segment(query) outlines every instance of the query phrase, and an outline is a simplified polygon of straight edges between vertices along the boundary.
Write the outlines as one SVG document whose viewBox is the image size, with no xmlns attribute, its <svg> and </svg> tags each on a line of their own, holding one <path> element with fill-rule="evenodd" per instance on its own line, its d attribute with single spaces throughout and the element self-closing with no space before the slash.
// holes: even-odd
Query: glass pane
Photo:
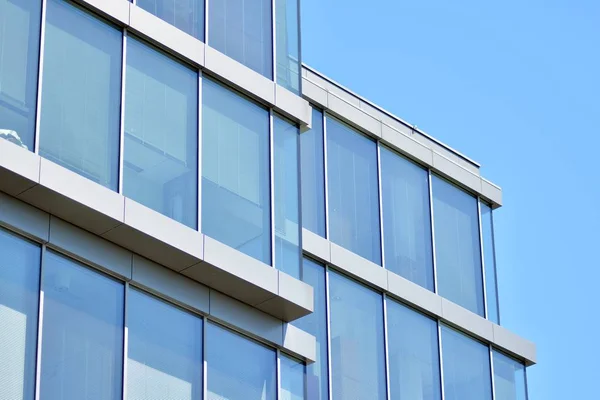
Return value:
<svg viewBox="0 0 600 400">
<path fill-rule="evenodd" d="M 202 232 L 211 237 L 267 264 L 271 265 L 271 238 L 269 148 L 269 114 L 267 110 L 209 79 L 203 79 L 202 166 Z"/>
<path fill-rule="evenodd" d="M 380 152 L 384 238 L 385 242 L 385 267 L 390 270 L 432 291 L 434 286 L 431 229 L 429 194 L 428 172 L 424 169 L 382 146 Z"/>
<path fill-rule="evenodd" d="M 122 44 L 122 32 L 65 1 L 59 0 L 48 0 L 40 130 L 40 154 L 44 157 L 113 190 L 117 190 L 118 182 Z"/>
<path fill-rule="evenodd" d="M 493 216 L 491 208 L 484 203 L 480 203 L 484 260 L 486 284 L 487 314 L 488 319 L 495 323 L 499 324 L 499 308 L 497 288 L 495 255 L 493 227 Z"/>
<path fill-rule="evenodd" d="M 434 175 L 432 181 L 434 215 L 435 249 L 438 279 L 438 294 L 466 308 L 479 315 L 484 317 L 482 268 L 480 254 L 479 229 L 477 211 L 477 199 L 446 181 Z"/>
<path fill-rule="evenodd" d="M 441 400 L 440 372 L 438 348 L 438 337 L 437 322 L 397 302 L 387 299 L 388 338 L 389 365 L 390 375 L 390 399 L 395 400 Z"/>
<path fill-rule="evenodd" d="M 148 400 L 152 399 L 171 400 L 193 400 L 202 399 L 202 319 L 133 288 L 128 294 L 127 304 L 128 308 L 127 320 L 128 334 L 128 371 L 127 400 Z"/>
<path fill-rule="evenodd" d="M 34 147 L 34 139 L 39 51 L 41 8 L 41 0 L 0 0 L 0 32 L 11 33 L 0 35 L 0 100 L 0 137 L 33 151 Z"/>
<path fill-rule="evenodd" d="M 194 37 L 200 40 L 204 40 L 204 0 L 137 0 L 136 5 L 146 10 Z"/>
<path fill-rule="evenodd" d="M 312 129 L 300 135 L 301 147 L 301 171 L 302 193 L 302 223 L 303 227 L 323 237 L 326 237 L 325 218 L 325 180 L 324 157 L 323 116 L 320 110 L 312 108 Z"/>
<path fill-rule="evenodd" d="M 279 398 L 281 400 L 302 400 L 307 399 L 305 391 L 305 382 L 306 372 L 305 365 L 302 363 L 284 355 L 281 355 L 280 360 L 281 386 L 281 394 Z"/>
<path fill-rule="evenodd" d="M 339 245 L 377 264 L 381 264 L 378 187 L 377 168 L 377 148 L 375 142 L 360 134 L 335 119 L 328 117 L 326 122 L 327 138 L 329 207 L 330 227 L 330 239 Z"/>
<path fill-rule="evenodd" d="M 0 399 L 21 400 L 34 399 L 35 372 L 39 287 L 40 262 L 41 252 L 40 247 L 0 229 L 0 382 Z"/>
<path fill-rule="evenodd" d="M 442 326 L 442 343 L 444 378 L 444 386 L 445 400 L 492 400 L 491 373 L 490 369 L 489 348 L 482 344 L 450 328 Z"/>
<path fill-rule="evenodd" d="M 127 43 L 127 59 L 123 193 L 128 197 L 146 206 L 194 229 L 197 227 L 197 196 L 198 138 L 198 74 L 175 60 L 130 37 Z"/>
<path fill-rule="evenodd" d="M 293 325 L 314 336 L 316 340 L 316 358 L 315 362 L 307 366 L 307 398 L 313 400 L 328 400 L 328 362 L 327 339 L 327 319 L 326 302 L 325 271 L 324 267 L 305 257 L 303 261 L 301 280 L 306 283 L 312 286 L 314 290 L 314 312 L 306 316 L 292 322 Z"/>
<path fill-rule="evenodd" d="M 124 288 L 121 283 L 84 267 L 73 261 L 48 250 L 44 258 L 43 282 L 44 300 L 44 318 L 43 322 L 41 378 L 40 396 L 41 400 L 117 400 L 122 398 Z"/>
<path fill-rule="evenodd" d="M 207 340 L 206 344 L 207 378 L 207 400 L 276 400 L 276 352 L 217 325 L 209 323 L 206 330 Z"/>
<path fill-rule="evenodd" d="M 300 264 L 301 260 L 300 239 L 301 235 L 299 217 L 299 187 L 298 140 L 299 130 L 297 126 L 275 115 L 274 120 L 274 181 L 275 223 L 275 266 L 280 270 L 296 278 L 300 278 Z"/>
<path fill-rule="evenodd" d="M 334 272 L 330 272 L 329 277 L 330 288 L 331 340 L 332 396 L 333 400 L 359 399 L 380 400 L 386 399 L 386 395 L 382 295 L 363 286 Z"/>
<path fill-rule="evenodd" d="M 219 0 L 210 3 L 209 12 L 209 31 L 208 44 L 214 48 L 268 78 L 273 80 L 272 11 L 272 0 Z"/>
<path fill-rule="evenodd" d="M 299 26 L 299 0 L 276 0 L 276 37 L 277 83 L 296 94 L 300 95 L 300 59 L 299 36 L 300 31 Z"/>
<path fill-rule="evenodd" d="M 495 392 L 495 400 L 527 400 L 526 374 L 525 367 L 522 363 L 504 355 L 496 351 L 493 351 L 494 378 Z"/>
</svg>

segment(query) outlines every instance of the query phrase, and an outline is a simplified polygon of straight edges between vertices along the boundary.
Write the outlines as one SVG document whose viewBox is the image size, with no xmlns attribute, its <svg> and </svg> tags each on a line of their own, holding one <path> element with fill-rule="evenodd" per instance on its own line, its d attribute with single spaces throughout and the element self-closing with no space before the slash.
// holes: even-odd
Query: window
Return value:
<svg viewBox="0 0 600 400">
<path fill-rule="evenodd" d="M 494 379 L 495 391 L 495 400 L 528 400 L 527 392 L 525 367 L 522 363 L 511 358 L 495 350 L 493 352 Z"/>
<path fill-rule="evenodd" d="M 127 44 L 127 58 L 123 190 L 126 196 L 152 209 L 195 229 L 197 225 L 197 199 L 198 133 L 198 73 L 162 53 L 149 47 L 137 40 L 129 38 Z"/>
<path fill-rule="evenodd" d="M 137 0 L 136 5 L 157 16 L 163 20 L 187 33 L 192 36 L 200 40 L 204 40 L 204 0 Z"/>
<path fill-rule="evenodd" d="M 221 0 L 211 2 L 209 8 L 209 29 L 208 44 L 219 51 L 243 64 L 269 79 L 273 79 L 272 15 L 271 0 Z"/>
<path fill-rule="evenodd" d="M 41 0 L 0 0 L 0 32 L 9 33 L 0 35 L 0 93 L 0 137 L 33 151 L 34 147 L 34 136 L 36 113 L 36 101 L 38 78 L 38 65 L 40 36 Z"/>
<path fill-rule="evenodd" d="M 494 240 L 493 223 L 493 217 L 492 210 L 487 204 L 480 202 L 481 216 L 481 224 L 483 243 L 483 249 L 486 284 L 487 318 L 493 322 L 499 325 L 499 308 L 497 286 L 496 273 Z"/>
<path fill-rule="evenodd" d="M 280 400 L 302 400 L 307 399 L 305 391 L 305 383 L 306 369 L 304 364 L 284 355 L 281 355 L 280 360 L 281 386 Z"/>
<path fill-rule="evenodd" d="M 5 231 L 0 229 L 0 372 L 0 399 L 22 400 L 34 398 L 36 350 L 37 338 L 40 262 L 41 252 L 40 247 Z"/>
<path fill-rule="evenodd" d="M 380 147 L 383 221 L 385 248 L 385 267 L 401 276 L 430 290 L 434 290 L 433 266 L 428 172 L 422 168 L 384 147 Z"/>
<path fill-rule="evenodd" d="M 484 317 L 482 268 L 480 255 L 479 228 L 477 212 L 477 199 L 437 176 L 433 176 L 432 180 L 435 242 L 435 249 L 438 279 L 438 294 L 466 308 L 479 315 Z"/>
<path fill-rule="evenodd" d="M 122 32 L 63 0 L 49 0 L 47 6 L 47 16 L 40 127 L 40 155 L 81 175 L 113 190 L 118 189 L 118 168 L 121 88 Z"/>
<path fill-rule="evenodd" d="M 388 342 L 390 385 L 390 400 L 441 400 L 441 391 L 439 357 L 438 350 L 438 329 L 435 321 L 393 300 L 387 299 Z"/>
<path fill-rule="evenodd" d="M 327 139 L 329 207 L 330 229 L 330 239 L 337 244 L 377 264 L 381 264 L 381 260 L 377 166 L 377 150 L 376 143 L 334 119 L 328 117 L 326 121 Z"/>
<path fill-rule="evenodd" d="M 386 399 L 386 389 L 383 322 L 383 303 L 381 294 L 377 293 L 334 272 L 330 272 L 329 276 L 330 290 L 329 297 L 330 305 L 332 396 L 333 400 L 358 399 L 381 400 Z"/>
<path fill-rule="evenodd" d="M 301 234 L 299 200 L 299 165 L 298 158 L 299 130 L 297 126 L 280 117 L 274 116 L 274 176 L 275 230 L 275 266 L 280 270 L 296 278 L 300 278 L 300 267 L 301 259 L 300 238 Z"/>
<path fill-rule="evenodd" d="M 292 322 L 292 324 L 314 336 L 316 340 L 316 358 L 315 362 L 307 366 L 307 398 L 313 400 L 327 400 L 329 395 L 328 386 L 327 314 L 325 278 L 325 268 L 310 259 L 306 258 L 303 261 L 301 280 L 306 283 L 312 286 L 314 290 L 314 312 L 306 316 Z"/>
<path fill-rule="evenodd" d="M 44 299 L 44 312 L 42 340 L 41 375 L 40 400 L 73 400 L 88 399 L 119 400 L 122 394 L 124 288 L 122 284 L 112 279 L 88 269 L 71 260 L 51 251 L 46 251 L 44 258 L 43 283 Z"/>
<path fill-rule="evenodd" d="M 209 400 L 276 400 L 276 353 L 272 350 L 209 322 L 206 329 L 207 395 Z"/>
<path fill-rule="evenodd" d="M 450 328 L 442 326 L 442 342 L 445 400 L 492 400 L 491 376 L 489 352 L 488 347 Z"/>
<path fill-rule="evenodd" d="M 301 149 L 302 214 L 302 221 L 303 227 L 323 237 L 326 237 L 325 218 L 325 179 L 324 156 L 324 142 L 323 115 L 321 111 L 314 108 L 312 110 L 312 129 L 300 135 Z"/>
<path fill-rule="evenodd" d="M 276 47 L 277 75 L 277 83 L 298 95 L 300 94 L 300 49 L 299 4 L 299 0 L 276 0 Z"/>
<path fill-rule="evenodd" d="M 223 243 L 270 265 L 271 260 L 270 172 L 269 165 L 269 112 L 265 109 L 209 79 L 203 79 L 202 164 L 202 232 L 207 235 Z"/>
<path fill-rule="evenodd" d="M 151 399 L 172 400 L 194 400 L 202 398 L 202 319 L 133 288 L 128 294 L 127 304 L 128 308 L 127 320 L 128 334 L 128 371 L 127 400 L 147 400 Z"/>
</svg>

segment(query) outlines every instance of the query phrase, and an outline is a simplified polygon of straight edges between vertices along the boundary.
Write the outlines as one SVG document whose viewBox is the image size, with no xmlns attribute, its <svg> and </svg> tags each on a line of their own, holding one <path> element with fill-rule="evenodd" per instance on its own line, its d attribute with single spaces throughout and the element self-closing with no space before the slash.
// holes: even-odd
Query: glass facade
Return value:
<svg viewBox="0 0 600 400">
<path fill-rule="evenodd" d="M 122 31 L 100 20 L 63 0 L 48 0 L 46 20 L 45 55 L 44 59 L 40 131 L 40 155 L 106 187 L 116 191 L 118 187 L 118 167 L 121 93 Z"/>
<path fill-rule="evenodd" d="M 330 327 L 332 396 L 332 400 L 361 399 L 382 400 L 386 399 L 386 382 L 383 322 L 383 304 L 382 295 L 336 273 L 330 272 L 329 279 Z"/>
<path fill-rule="evenodd" d="M 300 7 L 299 0 L 278 0 L 275 2 L 276 12 L 276 59 L 277 83 L 296 94 L 300 95 L 300 71 L 301 67 L 300 58 L 300 40 L 299 17 Z"/>
<path fill-rule="evenodd" d="M 390 270 L 432 291 L 434 290 L 434 281 L 429 194 L 429 180 L 427 171 L 387 148 L 382 146 L 380 150 L 383 222 L 385 246 L 385 267 Z"/>
<path fill-rule="evenodd" d="M 123 194 L 152 209 L 195 229 L 197 226 L 198 170 L 198 73 L 160 52 L 131 37 L 127 41 L 127 58 L 126 81 L 124 155 L 123 166 Z"/>
<path fill-rule="evenodd" d="M 327 154 L 329 209 L 329 224 L 330 240 L 343 247 L 377 264 L 381 264 L 381 248 L 379 214 L 377 151 L 377 144 L 334 118 L 328 117 L 326 121 L 327 139 Z"/>
<path fill-rule="evenodd" d="M 223 86 L 208 79 L 203 79 L 202 136 L 202 232 L 211 237 L 267 264 L 271 264 L 271 234 L 269 148 L 269 111 Z"/>
<path fill-rule="evenodd" d="M 322 237 L 326 237 L 325 204 L 325 177 L 324 154 L 324 134 L 323 113 L 314 107 L 312 110 L 312 126 L 310 130 L 300 135 L 301 149 L 301 179 L 302 201 L 302 221 L 303 227 L 317 234 Z"/>
<path fill-rule="evenodd" d="M 205 5 L 203 0 L 136 0 L 136 5 L 153 14 L 172 25 L 200 40 L 204 41 L 204 35 Z"/>
<path fill-rule="evenodd" d="M 38 65 L 40 41 L 40 27 L 42 0 L 0 0 L 0 32 L 9 33 L 0 35 L 0 100 L 0 139 L 6 139 L 20 146 L 33 151 L 34 147 L 34 135 L 36 115 L 36 104 L 38 77 Z"/>
<path fill-rule="evenodd" d="M 493 229 L 493 218 L 492 209 L 486 204 L 480 201 L 481 225 L 484 263 L 486 288 L 487 314 L 487 318 L 493 322 L 499 324 L 499 308 L 496 271 L 495 255 Z"/>
<path fill-rule="evenodd" d="M 466 308 L 479 315 L 484 317 L 483 282 L 479 230 L 477 199 L 457 187 L 437 176 L 432 176 L 432 183 L 435 239 L 435 246 L 438 286 L 438 294 Z"/>
<path fill-rule="evenodd" d="M 289 357 L 285 356 L 280 356 L 280 363 L 281 385 L 280 391 L 279 400 L 304 400 L 306 397 L 305 383 L 306 369 L 304 364 Z"/>
<path fill-rule="evenodd" d="M 494 349 L 493 354 L 494 382 L 495 388 L 495 400 L 528 400 L 527 394 L 526 375 L 524 364 L 499 352 Z"/>
</svg>

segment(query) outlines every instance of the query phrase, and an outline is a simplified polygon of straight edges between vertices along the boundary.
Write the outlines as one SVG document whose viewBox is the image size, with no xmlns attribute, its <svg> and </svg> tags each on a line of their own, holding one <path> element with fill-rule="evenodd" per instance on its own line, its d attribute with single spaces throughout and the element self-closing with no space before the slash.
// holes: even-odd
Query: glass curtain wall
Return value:
<svg viewBox="0 0 600 400">
<path fill-rule="evenodd" d="M 280 357 L 280 366 L 281 384 L 279 400 L 302 400 L 306 399 L 306 387 L 305 383 L 306 373 L 306 368 L 304 364 L 289 357 L 282 354 Z"/>
<path fill-rule="evenodd" d="M 494 349 L 493 354 L 494 377 L 495 395 L 495 400 L 528 400 L 527 391 L 525 367 L 523 363 L 505 355 Z"/>
<path fill-rule="evenodd" d="M 300 57 L 300 38 L 299 15 L 300 7 L 299 0 L 276 0 L 275 4 L 276 8 L 276 59 L 277 83 L 296 94 L 300 96 L 300 85 L 301 81 L 300 74 L 301 70 Z"/>
<path fill-rule="evenodd" d="M 483 245 L 483 252 L 485 272 L 486 291 L 487 311 L 487 318 L 493 322 L 499 325 L 499 306 L 497 286 L 496 265 L 495 256 L 493 225 L 493 216 L 491 207 L 480 201 L 481 219 L 481 225 Z"/>
<path fill-rule="evenodd" d="M 301 149 L 301 179 L 302 201 L 302 223 L 303 227 L 322 237 L 326 237 L 325 206 L 325 177 L 324 154 L 324 134 L 323 113 L 319 110 L 313 107 L 312 112 L 312 126 L 310 130 L 300 135 Z"/>
<path fill-rule="evenodd" d="M 205 31 L 204 24 L 205 15 L 204 13 L 205 5 L 203 0 L 136 0 L 136 5 L 153 14 L 172 25 L 200 40 L 204 42 L 204 35 Z"/>
</svg>

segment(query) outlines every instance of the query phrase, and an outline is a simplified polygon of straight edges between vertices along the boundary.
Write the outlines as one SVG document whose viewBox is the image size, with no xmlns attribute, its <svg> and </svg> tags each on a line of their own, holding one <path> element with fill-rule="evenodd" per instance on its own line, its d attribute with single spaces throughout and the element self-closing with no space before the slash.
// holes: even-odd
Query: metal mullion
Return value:
<svg viewBox="0 0 600 400">
<path fill-rule="evenodd" d="M 125 282 L 124 289 L 124 304 L 123 327 L 123 361 L 122 365 L 123 369 L 122 374 L 122 398 L 125 399 L 127 398 L 127 382 L 128 376 L 127 372 L 128 364 L 128 346 L 129 342 L 128 327 L 128 304 L 130 287 L 129 282 Z"/>
<path fill-rule="evenodd" d="M 276 395 L 278 400 L 282 400 L 281 385 L 281 360 L 280 362 L 281 354 L 280 349 L 276 348 L 276 380 L 277 390 Z"/>
<path fill-rule="evenodd" d="M 42 0 L 41 9 L 40 34 L 39 49 L 38 72 L 37 78 L 36 109 L 34 132 L 34 148 L 33 150 L 35 154 L 39 154 L 40 134 L 41 108 L 42 104 L 43 71 L 45 48 L 46 15 L 47 13 L 47 0 Z"/>
<path fill-rule="evenodd" d="M 494 369 L 494 365 L 493 350 L 491 344 L 488 344 L 489 352 L 490 371 L 491 377 L 492 396 L 492 400 L 495 400 L 496 397 L 495 392 L 495 382 Z"/>
<path fill-rule="evenodd" d="M 384 344 L 385 358 L 386 380 L 386 386 L 387 400 L 391 400 L 390 376 L 389 355 L 389 339 L 388 326 L 387 303 L 387 296 L 384 292 L 382 296 L 383 306 L 383 311 L 384 333 Z"/>
<path fill-rule="evenodd" d="M 432 177 L 432 173 L 430 169 L 428 169 L 428 175 L 429 203 L 430 221 L 431 239 L 432 251 L 432 255 L 434 286 L 434 293 L 439 294 L 439 289 L 438 282 L 436 250 L 435 235 L 434 215 L 433 202 Z"/>
<path fill-rule="evenodd" d="M 270 182 L 269 186 L 270 192 L 270 210 L 271 222 L 270 226 L 271 260 L 271 265 L 276 268 L 275 251 L 275 188 L 274 167 L 275 169 L 274 160 L 274 119 L 273 110 L 269 108 L 269 163 L 270 167 L 269 171 L 270 175 Z"/>
<path fill-rule="evenodd" d="M 377 165 L 378 196 L 379 211 L 380 243 L 380 248 L 381 264 L 384 269 L 385 267 L 385 253 L 384 232 L 384 228 L 382 198 L 382 183 L 381 176 L 382 178 L 381 169 L 381 151 L 380 153 L 381 145 L 376 141 L 377 151 L 376 149 Z"/>
<path fill-rule="evenodd" d="M 525 400 L 529 400 L 528 389 L 528 378 L 527 369 L 524 365 L 524 372 L 523 370 L 524 375 L 525 393 Z"/>
<path fill-rule="evenodd" d="M 206 347 L 206 337 L 207 327 L 208 321 L 206 317 L 202 318 L 203 322 L 202 331 L 202 361 L 203 365 L 202 372 L 202 399 L 205 400 L 207 399 L 207 381 L 208 369 L 206 355 L 207 354 Z"/>
<path fill-rule="evenodd" d="M 276 37 L 276 0 L 271 0 L 272 11 L 271 15 L 272 21 L 272 28 L 271 32 L 272 36 L 272 47 L 271 51 L 272 61 L 272 80 L 277 84 L 277 57 L 276 42 L 277 44 Z"/>
<path fill-rule="evenodd" d="M 40 396 L 41 376 L 41 367 L 42 347 L 43 325 L 44 295 L 44 266 L 45 254 L 47 249 L 46 244 L 42 244 L 41 249 L 39 276 L 39 290 L 37 327 L 36 357 L 35 365 L 34 399 L 39 400 Z"/>
<path fill-rule="evenodd" d="M 210 0 L 205 0 L 204 3 L 204 8 L 205 6 L 204 13 L 204 42 L 207 46 L 208 45 L 208 41 L 209 31 L 208 27 L 209 21 L 209 4 Z"/>
<path fill-rule="evenodd" d="M 327 113 L 324 109 L 322 112 L 323 138 L 323 150 L 324 172 L 324 183 L 325 205 L 324 215 L 325 217 L 325 231 L 326 239 L 331 240 L 330 237 L 329 199 L 328 180 L 328 173 L 327 136 L 327 120 L 326 115 Z"/>
<path fill-rule="evenodd" d="M 329 273 L 330 271 L 329 266 L 325 265 L 325 271 L 326 309 L 326 325 L 327 347 L 327 372 L 328 394 L 328 399 L 332 400 L 333 396 L 332 391 L 332 384 L 331 351 L 331 317 L 330 306 Z"/>
<path fill-rule="evenodd" d="M 301 6 L 300 0 L 296 1 L 297 12 L 297 16 L 298 48 L 298 71 L 299 86 L 298 88 L 299 94 L 301 97 L 303 92 L 302 90 L 303 86 L 302 81 L 302 37 L 301 14 Z"/>
<path fill-rule="evenodd" d="M 480 247 L 479 245 L 480 253 L 481 268 L 482 278 L 483 291 L 484 313 L 484 318 L 488 319 L 489 316 L 488 311 L 487 297 L 486 278 L 486 274 L 484 258 L 483 240 L 482 231 L 481 201 L 479 197 L 477 197 L 478 226 L 479 230 L 479 239 Z"/>
<path fill-rule="evenodd" d="M 202 138 L 203 140 L 202 131 L 202 106 L 203 102 L 202 79 L 202 71 L 198 70 L 198 94 L 197 98 L 198 102 L 197 127 L 198 132 L 197 141 L 198 154 L 197 155 L 197 166 L 196 168 L 197 174 L 197 230 L 202 233 Z"/>
<path fill-rule="evenodd" d="M 300 129 L 298 125 L 296 125 L 297 157 L 297 172 L 298 208 L 298 238 L 299 253 L 298 251 L 300 269 L 299 278 L 302 280 L 304 276 L 303 267 L 303 237 L 302 233 L 303 225 L 302 193 L 302 182 L 301 159 L 301 148 L 300 133 Z"/>
<path fill-rule="evenodd" d="M 440 374 L 440 378 L 441 400 L 445 400 L 444 377 L 443 359 L 442 336 L 441 325 L 438 319 L 437 324 L 438 338 L 439 370 Z"/>
<path fill-rule="evenodd" d="M 125 124 L 125 103 L 126 81 L 127 55 L 127 39 L 128 33 L 126 28 L 123 28 L 122 47 L 122 61 L 121 82 L 120 113 L 119 150 L 118 193 L 123 193 L 123 182 L 124 148 Z"/>
<path fill-rule="evenodd" d="M 496 256 L 496 252 L 495 247 L 496 249 L 495 236 L 495 228 L 494 224 L 493 211 L 490 206 L 490 218 L 491 226 L 492 244 L 491 242 L 494 267 L 494 277 L 495 295 L 495 299 L 497 319 L 497 324 L 500 325 L 500 310 L 498 284 Z"/>
</svg>

